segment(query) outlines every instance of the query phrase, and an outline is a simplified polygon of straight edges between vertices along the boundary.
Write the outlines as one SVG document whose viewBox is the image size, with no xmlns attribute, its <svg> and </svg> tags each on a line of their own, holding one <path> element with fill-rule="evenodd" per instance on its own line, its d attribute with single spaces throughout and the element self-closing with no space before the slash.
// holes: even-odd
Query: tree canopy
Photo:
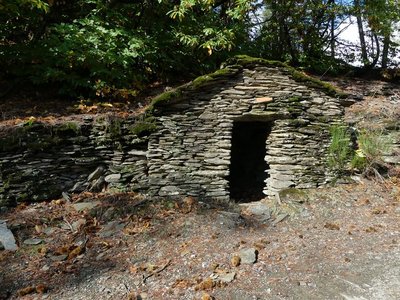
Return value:
<svg viewBox="0 0 400 300">
<path fill-rule="evenodd" d="M 60 93 L 74 96 L 81 95 L 106 96 L 124 89 L 138 91 L 152 82 L 159 81 L 168 82 L 184 76 L 189 77 L 211 71 L 230 56 L 237 54 L 244 54 L 283 61 L 319 72 L 338 70 L 349 62 L 359 61 L 365 69 L 379 66 L 386 68 L 391 66 L 399 48 L 394 38 L 397 33 L 396 26 L 400 20 L 400 11 L 397 0 L 355 0 L 351 1 L 327 0 L 145 0 L 1 0 L 0 5 L 0 66 L 3 71 L 3 78 L 10 80 L 22 79 L 38 85 L 53 85 Z M 359 44 L 340 41 L 339 34 L 353 16 L 359 35 L 354 37 L 354 41 L 360 40 Z"/>
</svg>

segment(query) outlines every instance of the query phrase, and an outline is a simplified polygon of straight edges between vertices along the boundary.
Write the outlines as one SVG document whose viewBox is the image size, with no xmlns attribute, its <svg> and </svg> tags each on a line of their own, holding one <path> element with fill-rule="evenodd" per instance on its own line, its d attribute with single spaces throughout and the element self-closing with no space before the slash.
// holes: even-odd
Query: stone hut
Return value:
<svg viewBox="0 0 400 300">
<path fill-rule="evenodd" d="M 100 191 L 104 189 L 120 191 L 137 191 L 154 196 L 185 196 L 192 195 L 203 200 L 224 201 L 249 201 L 259 199 L 267 195 L 271 196 L 284 189 L 317 187 L 326 183 L 330 177 L 326 167 L 327 149 L 330 143 L 329 130 L 333 123 L 342 122 L 344 100 L 342 95 L 329 85 L 307 76 L 284 64 L 246 57 L 236 57 L 228 62 L 227 66 L 214 73 L 200 77 L 189 83 L 156 97 L 144 115 L 121 119 L 116 116 L 86 116 L 80 123 L 74 122 L 52 125 L 31 121 L 20 124 L 9 133 L 0 131 L 0 207 L 13 205 L 22 201 L 40 201 L 61 196 L 62 192 L 71 193 L 86 191 Z"/>
<path fill-rule="evenodd" d="M 281 190 L 289 188 L 309 188 L 321 186 L 330 180 L 326 165 L 327 149 L 330 143 L 330 135 L 329 130 L 332 125 L 341 121 L 344 112 L 343 103 L 344 96 L 329 85 L 306 75 L 284 64 L 242 56 L 238 56 L 230 61 L 226 67 L 212 74 L 200 77 L 188 84 L 161 95 L 154 100 L 149 112 L 155 119 L 158 130 L 150 135 L 147 156 L 149 193 L 153 195 L 162 196 L 192 195 L 203 199 L 247 201 L 260 199 L 266 195 L 272 196 Z"/>
</svg>

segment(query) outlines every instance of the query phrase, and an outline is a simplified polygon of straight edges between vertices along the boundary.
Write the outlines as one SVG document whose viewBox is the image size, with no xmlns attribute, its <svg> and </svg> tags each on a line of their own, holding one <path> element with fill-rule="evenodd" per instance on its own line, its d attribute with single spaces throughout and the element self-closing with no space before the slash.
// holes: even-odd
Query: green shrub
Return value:
<svg viewBox="0 0 400 300">
<path fill-rule="evenodd" d="M 330 128 L 331 138 L 331 143 L 328 149 L 328 167 L 333 171 L 338 174 L 342 174 L 345 172 L 346 166 L 350 159 L 352 155 L 351 142 L 351 138 L 349 133 L 346 127 L 337 125 Z"/>
<path fill-rule="evenodd" d="M 357 134 L 357 149 L 353 150 L 351 138 L 350 134 L 347 128 L 343 126 L 333 126 L 330 131 L 331 135 L 331 143 L 328 150 L 328 155 L 327 166 L 338 176 L 343 175 L 347 172 L 359 172 L 365 175 L 377 175 L 386 170 L 388 167 L 383 158 L 386 153 L 390 152 L 391 148 L 391 139 L 383 134 L 385 133 L 380 130 L 368 130 L 364 129 Z"/>
<path fill-rule="evenodd" d="M 373 171 L 378 171 L 387 167 L 382 157 L 391 150 L 391 141 L 389 137 L 385 136 L 383 131 L 379 130 L 363 130 L 357 135 L 358 148 L 355 152 L 351 162 L 352 167 L 360 171 L 365 174 L 370 173 Z"/>
</svg>

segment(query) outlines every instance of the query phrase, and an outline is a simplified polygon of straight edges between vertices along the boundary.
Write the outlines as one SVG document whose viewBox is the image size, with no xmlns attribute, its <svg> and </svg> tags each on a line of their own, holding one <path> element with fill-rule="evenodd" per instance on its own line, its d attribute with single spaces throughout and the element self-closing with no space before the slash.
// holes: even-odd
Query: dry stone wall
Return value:
<svg viewBox="0 0 400 300">
<path fill-rule="evenodd" d="M 102 116 L 97 118 L 86 117 L 82 123 L 68 122 L 52 126 L 36 122 L 24 124 L 3 135 L 0 139 L 0 207 L 14 205 L 21 201 L 37 201 L 51 199 L 59 196 L 63 192 L 99 191 L 106 187 L 118 190 L 136 190 L 147 189 L 147 163 L 146 159 L 147 149 L 147 138 L 141 138 L 134 134 L 137 119 L 121 119 L 111 116 Z"/>
<path fill-rule="evenodd" d="M 10 133 L 0 136 L 0 207 L 15 204 L 20 201 L 40 201 L 60 196 L 62 192 L 99 191 L 106 187 L 118 190 L 137 190 L 153 196 L 167 197 L 192 195 L 201 199 L 224 202 L 230 199 L 229 177 L 231 160 L 232 134 L 234 123 L 250 121 L 269 122 L 271 130 L 265 144 L 266 153 L 265 160 L 269 166 L 263 194 L 273 195 L 280 190 L 291 187 L 303 188 L 320 186 L 329 180 L 325 165 L 327 150 L 330 141 L 329 128 L 334 123 L 342 121 L 343 109 L 339 100 L 293 79 L 293 74 L 281 67 L 256 65 L 251 67 L 233 66 L 226 76 L 215 77 L 212 81 L 203 83 L 201 87 L 180 89 L 179 97 L 169 100 L 167 105 L 154 106 L 150 115 L 123 120 L 110 116 L 95 118 L 87 116 L 81 123 L 67 123 L 51 126 L 34 122 L 27 122 Z"/>
<path fill-rule="evenodd" d="M 341 121 L 343 109 L 338 99 L 328 96 L 324 92 L 311 88 L 294 80 L 288 72 L 281 68 L 258 66 L 240 71 L 235 77 L 228 80 L 218 80 L 200 90 L 183 92 L 181 101 L 161 108 L 158 112 L 158 131 L 150 136 L 148 156 L 150 194 L 159 196 L 190 195 L 222 201 L 229 201 L 229 172 L 232 130 L 235 121 L 254 121 L 271 122 L 272 130 L 266 142 L 266 160 L 269 165 L 269 176 L 265 183 L 264 194 L 273 196 L 277 191 L 291 187 L 305 188 L 318 186 L 326 183 L 329 177 L 326 170 L 325 160 L 329 143 L 329 128 L 334 123 Z"/>
</svg>

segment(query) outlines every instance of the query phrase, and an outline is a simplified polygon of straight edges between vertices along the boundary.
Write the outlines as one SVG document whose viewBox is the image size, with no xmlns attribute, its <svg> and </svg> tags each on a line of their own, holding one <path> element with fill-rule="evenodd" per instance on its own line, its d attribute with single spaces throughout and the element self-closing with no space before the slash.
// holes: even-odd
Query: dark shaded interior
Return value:
<svg viewBox="0 0 400 300">
<path fill-rule="evenodd" d="M 266 171 L 268 166 L 265 160 L 266 150 L 266 140 L 271 130 L 271 122 L 235 122 L 233 127 L 231 155 L 230 176 L 230 198 L 237 202 L 247 202 L 260 200 L 265 197 L 263 191 L 267 175 Z"/>
</svg>

